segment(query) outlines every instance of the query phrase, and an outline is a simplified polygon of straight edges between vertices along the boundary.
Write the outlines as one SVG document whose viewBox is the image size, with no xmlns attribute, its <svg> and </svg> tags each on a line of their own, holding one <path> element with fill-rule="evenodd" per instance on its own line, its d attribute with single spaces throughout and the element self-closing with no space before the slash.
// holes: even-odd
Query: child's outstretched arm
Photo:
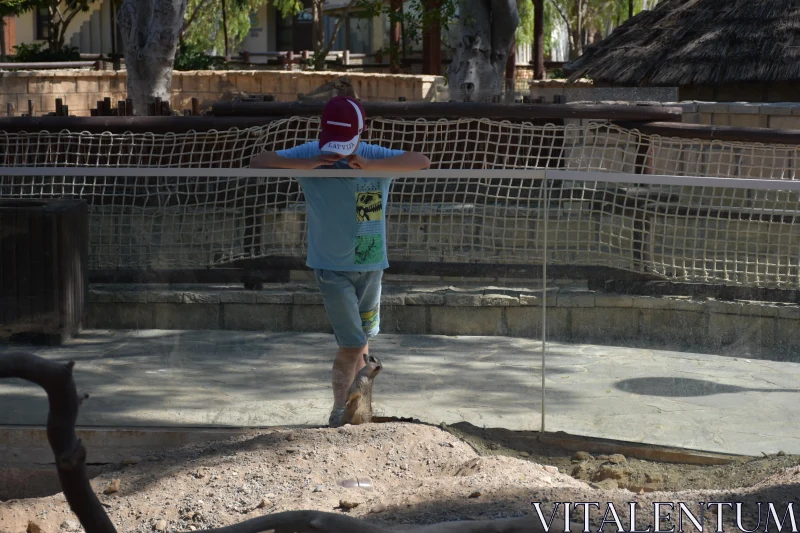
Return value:
<svg viewBox="0 0 800 533">
<path fill-rule="evenodd" d="M 323 154 L 310 158 L 291 158 L 283 157 L 272 151 L 266 151 L 252 158 L 250 162 L 250 168 L 277 169 L 310 170 L 321 166 L 330 165 L 341 159 L 341 156 L 334 154 Z"/>
<path fill-rule="evenodd" d="M 357 155 L 353 155 L 348 158 L 348 162 L 351 167 L 356 169 L 380 171 L 398 171 L 396 172 L 423 170 L 430 168 L 430 161 L 428 157 L 421 153 L 415 152 L 406 152 L 396 156 L 377 159 L 367 159 Z"/>
</svg>

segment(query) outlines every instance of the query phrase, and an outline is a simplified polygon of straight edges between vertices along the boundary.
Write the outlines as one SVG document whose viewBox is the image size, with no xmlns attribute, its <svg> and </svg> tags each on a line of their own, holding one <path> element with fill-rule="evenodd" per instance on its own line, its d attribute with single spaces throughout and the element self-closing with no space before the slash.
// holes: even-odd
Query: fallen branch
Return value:
<svg viewBox="0 0 800 533">
<path fill-rule="evenodd" d="M 115 533 L 116 530 L 91 487 L 85 465 L 86 451 L 75 432 L 75 423 L 82 398 L 78 396 L 72 374 L 74 362 L 64 364 L 55 362 L 24 352 L 14 352 L 0 355 L 0 378 L 20 378 L 36 384 L 43 388 L 48 395 L 49 409 L 47 423 L 47 433 L 48 441 L 53 451 L 60 484 L 68 503 L 87 533 Z"/>
<path fill-rule="evenodd" d="M 20 378 L 39 385 L 47 393 L 49 405 L 47 424 L 47 437 L 54 454 L 60 483 L 68 503 L 87 533 L 117 533 L 112 523 L 91 487 L 85 465 L 86 451 L 75 432 L 75 424 L 80 404 L 87 396 L 78 396 L 72 374 L 74 362 L 58 363 L 24 352 L 0 353 L 0 378 Z M 270 514 L 225 527 L 205 530 L 204 533 L 257 533 L 269 531 L 276 533 L 390 533 L 391 530 L 345 515 L 319 511 L 301 510 Z M 541 533 L 545 531 L 540 522 L 530 515 L 516 518 L 479 521 L 455 521 L 422 526 L 405 530 L 409 533 Z M 550 530 L 554 532 L 565 531 L 563 521 L 553 520 Z"/>
</svg>

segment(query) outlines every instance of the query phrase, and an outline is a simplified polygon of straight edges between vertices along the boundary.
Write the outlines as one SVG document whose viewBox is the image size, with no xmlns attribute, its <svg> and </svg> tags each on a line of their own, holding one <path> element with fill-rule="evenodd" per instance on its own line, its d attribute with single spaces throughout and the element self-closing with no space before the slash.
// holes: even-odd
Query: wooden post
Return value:
<svg viewBox="0 0 800 533">
<path fill-rule="evenodd" d="M 56 110 L 55 112 L 57 116 L 64 116 L 63 113 L 63 100 L 60 98 L 56 98 L 55 102 L 55 106 Z"/>
<path fill-rule="evenodd" d="M 199 99 L 196 97 L 192 97 L 191 102 L 191 113 L 193 116 L 197 116 L 200 114 L 199 107 Z"/>
<path fill-rule="evenodd" d="M 34 105 L 32 100 L 28 100 L 28 116 L 33 117 L 34 115 Z"/>
<path fill-rule="evenodd" d="M 12 117 L 14 112 L 14 109 L 13 104 L 9 103 L 7 103 L 7 115 L 8 117 Z"/>
<path fill-rule="evenodd" d="M 127 100 L 126 98 L 126 116 L 132 116 L 134 112 L 132 99 L 128 98 Z"/>
<path fill-rule="evenodd" d="M 108 117 L 111 113 L 111 98 L 109 97 L 105 97 L 103 101 L 103 106 L 104 112 Z"/>
</svg>

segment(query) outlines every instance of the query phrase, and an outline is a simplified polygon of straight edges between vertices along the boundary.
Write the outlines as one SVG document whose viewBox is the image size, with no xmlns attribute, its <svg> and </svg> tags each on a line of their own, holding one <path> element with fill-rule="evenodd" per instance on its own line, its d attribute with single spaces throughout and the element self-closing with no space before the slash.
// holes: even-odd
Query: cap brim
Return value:
<svg viewBox="0 0 800 533">
<path fill-rule="evenodd" d="M 348 156 L 355 152 L 361 135 L 357 135 L 351 139 L 341 140 L 343 139 L 327 138 L 323 134 L 320 139 L 320 150 L 323 152 L 335 153 L 344 156 Z"/>
</svg>

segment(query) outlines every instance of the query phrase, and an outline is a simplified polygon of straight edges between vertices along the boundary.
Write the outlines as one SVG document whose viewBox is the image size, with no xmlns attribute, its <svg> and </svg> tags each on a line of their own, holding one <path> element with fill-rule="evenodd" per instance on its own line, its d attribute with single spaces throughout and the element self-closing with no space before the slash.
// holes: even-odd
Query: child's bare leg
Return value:
<svg viewBox="0 0 800 533">
<path fill-rule="evenodd" d="M 348 390 L 356 375 L 365 365 L 363 354 L 368 352 L 369 349 L 368 344 L 363 347 L 357 348 L 339 348 L 334 361 L 332 371 L 332 385 L 334 396 L 334 407 L 343 407 L 346 403 Z"/>
</svg>

